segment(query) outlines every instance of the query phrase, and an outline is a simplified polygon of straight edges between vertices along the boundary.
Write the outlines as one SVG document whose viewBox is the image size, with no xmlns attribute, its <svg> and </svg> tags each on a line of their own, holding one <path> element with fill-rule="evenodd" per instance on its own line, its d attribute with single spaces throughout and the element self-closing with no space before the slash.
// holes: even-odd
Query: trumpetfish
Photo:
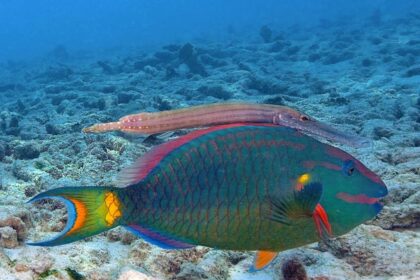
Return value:
<svg viewBox="0 0 420 280">
<path fill-rule="evenodd" d="M 289 107 L 269 104 L 260 104 L 242 103 L 238 102 L 236 103 L 219 103 L 206 105 L 194 106 L 187 108 L 157 112 L 146 112 L 124 116 L 117 121 L 98 124 L 85 128 L 82 131 L 86 133 L 98 133 L 110 131 L 119 131 L 131 133 L 150 135 L 180 129 L 202 127 L 216 125 L 238 123 L 266 123 L 289 127 L 296 129 L 306 134 L 338 143 L 355 147 L 361 147 L 371 144 L 368 139 L 352 134 L 340 131 L 309 116 L 293 109 Z"/>
</svg>

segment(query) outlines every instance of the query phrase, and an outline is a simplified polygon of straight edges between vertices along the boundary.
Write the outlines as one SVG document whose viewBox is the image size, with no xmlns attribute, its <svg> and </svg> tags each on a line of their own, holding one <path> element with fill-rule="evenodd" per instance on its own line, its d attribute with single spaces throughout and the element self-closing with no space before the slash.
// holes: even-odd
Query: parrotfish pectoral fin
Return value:
<svg viewBox="0 0 420 280">
<path fill-rule="evenodd" d="M 58 200 L 64 203 L 67 209 L 68 215 L 67 223 L 62 232 L 55 237 L 49 240 L 38 242 L 31 242 L 26 244 L 37 246 L 52 246 L 64 244 L 79 240 L 99 233 L 119 225 L 122 215 L 122 206 L 120 202 L 118 193 L 122 190 L 112 187 L 64 187 L 47 191 L 39 194 L 27 202 L 32 203 L 40 200 L 49 198 Z"/>
<path fill-rule="evenodd" d="M 266 267 L 275 259 L 278 254 L 277 252 L 265 251 L 257 251 L 255 257 L 253 266 L 250 268 L 250 272 L 254 272 L 262 269 Z"/>
<path fill-rule="evenodd" d="M 291 195 L 285 196 L 278 196 L 274 195 L 270 197 L 270 201 L 272 205 L 272 211 L 269 217 L 272 220 L 283 224 L 288 225 L 292 224 L 294 219 L 313 217 L 312 216 L 316 206 L 321 198 L 322 190 L 322 185 L 317 182 L 313 182 L 303 186 L 303 187 L 293 191 Z"/>
<path fill-rule="evenodd" d="M 313 215 L 313 217 L 317 231 L 321 239 L 325 240 L 332 236 L 332 230 L 330 222 L 329 224 L 328 216 L 322 205 L 318 203 L 315 208 Z"/>
<path fill-rule="evenodd" d="M 185 249 L 194 247 L 194 245 L 178 240 L 165 234 L 159 232 L 155 230 L 144 227 L 137 225 L 130 225 L 125 227 L 134 234 L 139 236 L 148 242 L 157 246 L 163 249 Z"/>
</svg>

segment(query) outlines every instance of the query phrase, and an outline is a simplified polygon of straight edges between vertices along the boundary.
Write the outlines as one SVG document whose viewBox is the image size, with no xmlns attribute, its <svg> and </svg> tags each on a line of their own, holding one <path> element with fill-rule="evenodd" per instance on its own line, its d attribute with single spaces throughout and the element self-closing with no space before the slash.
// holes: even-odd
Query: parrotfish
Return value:
<svg viewBox="0 0 420 280">
<path fill-rule="evenodd" d="M 263 269 L 274 259 L 279 251 L 297 247 L 330 237 L 342 235 L 362 223 L 376 216 L 383 206 L 379 200 L 387 194 L 387 188 L 380 178 L 350 154 L 289 128 L 272 125 L 250 124 L 230 124 L 194 131 L 179 138 L 156 147 L 147 153 L 123 173 L 125 187 L 65 187 L 48 190 L 35 196 L 30 202 L 48 198 L 61 200 L 67 206 L 68 218 L 67 224 L 62 232 L 52 239 L 30 244 L 44 246 L 54 246 L 79 240 L 119 226 L 123 226 L 148 241 L 165 249 L 184 249 L 199 245 L 226 250 L 257 251 L 252 270 Z"/>
<path fill-rule="evenodd" d="M 145 112 L 137 114 L 128 115 L 119 119 L 118 121 L 93 125 L 82 130 L 84 133 L 99 133 L 109 131 L 120 131 L 129 133 L 144 134 L 154 134 L 186 128 L 192 128 L 215 125 L 237 123 L 267 123 L 294 128 L 306 134 L 349 146 L 358 147 L 368 146 L 371 142 L 365 138 L 353 134 L 342 132 L 307 115 L 285 106 L 262 104 L 241 103 L 222 103 L 189 107 L 189 108 L 150 113 Z"/>
</svg>

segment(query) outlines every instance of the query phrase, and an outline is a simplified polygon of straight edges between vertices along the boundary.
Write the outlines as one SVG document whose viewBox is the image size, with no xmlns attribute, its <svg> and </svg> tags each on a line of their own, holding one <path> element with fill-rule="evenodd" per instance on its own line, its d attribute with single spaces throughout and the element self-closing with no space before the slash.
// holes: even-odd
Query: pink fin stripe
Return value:
<svg viewBox="0 0 420 280">
<path fill-rule="evenodd" d="M 256 123 L 258 124 L 248 123 L 233 123 L 235 124 L 230 124 L 215 126 L 208 128 L 204 129 L 196 130 L 186 135 L 180 137 L 174 140 L 160 145 L 154 148 L 147 153 L 142 157 L 135 162 L 132 166 L 125 169 L 119 174 L 118 185 L 122 187 L 139 182 L 143 179 L 159 164 L 161 160 L 165 157 L 171 152 L 177 148 L 199 137 L 212 132 L 216 131 L 235 127 L 248 126 L 271 126 L 278 127 L 277 125 L 269 124 L 264 124 Z"/>
<path fill-rule="evenodd" d="M 366 196 L 365 194 L 353 195 L 343 192 L 338 193 L 336 196 L 336 197 L 340 199 L 350 203 L 369 204 L 374 204 L 378 202 L 378 198 L 374 198 Z"/>
</svg>

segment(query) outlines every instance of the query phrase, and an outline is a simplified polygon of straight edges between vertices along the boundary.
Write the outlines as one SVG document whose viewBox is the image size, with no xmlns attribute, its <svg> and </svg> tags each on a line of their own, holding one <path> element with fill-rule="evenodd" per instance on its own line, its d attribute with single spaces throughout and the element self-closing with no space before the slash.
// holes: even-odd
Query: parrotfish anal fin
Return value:
<svg viewBox="0 0 420 280">
<path fill-rule="evenodd" d="M 330 222 L 329 224 L 328 216 L 322 205 L 318 203 L 315 208 L 313 215 L 313 217 L 317 231 L 319 235 L 322 240 L 328 239 L 332 234 L 332 230 Z"/>
<path fill-rule="evenodd" d="M 321 197 L 322 193 L 322 185 L 317 182 L 313 182 L 303 186 L 300 190 L 294 190 L 290 195 L 280 196 L 274 195 L 269 198 L 272 206 L 271 211 L 269 218 L 274 221 L 287 225 L 292 224 L 295 219 L 312 217 L 316 207 Z"/>
<path fill-rule="evenodd" d="M 185 249 L 194 247 L 194 245 L 181 241 L 175 239 L 159 232 L 148 228 L 137 225 L 130 225 L 126 227 L 126 228 L 133 233 L 150 243 L 158 246 L 163 249 Z"/>
<path fill-rule="evenodd" d="M 250 270 L 251 270 L 251 272 L 260 270 L 264 268 L 270 264 L 276 257 L 278 254 L 277 252 L 265 251 L 257 251 L 255 256 L 254 263 Z"/>
</svg>

